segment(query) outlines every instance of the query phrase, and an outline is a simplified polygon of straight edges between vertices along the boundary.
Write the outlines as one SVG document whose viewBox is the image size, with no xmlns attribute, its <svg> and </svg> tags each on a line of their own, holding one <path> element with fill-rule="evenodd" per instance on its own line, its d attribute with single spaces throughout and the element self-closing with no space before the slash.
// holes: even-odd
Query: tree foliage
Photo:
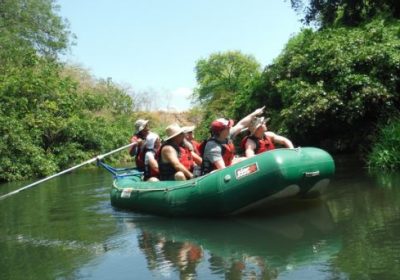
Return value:
<svg viewBox="0 0 400 280">
<path fill-rule="evenodd" d="M 57 13 L 58 7 L 53 0 L 0 0 L 0 45 L 2 46 L 0 50 L 0 65 L 8 64 L 6 62 L 15 62 L 22 58 L 28 50 L 33 50 L 42 55 L 49 57 L 55 57 L 61 51 L 65 50 L 68 46 L 72 35 L 68 29 L 68 22 L 60 17 Z"/>
<path fill-rule="evenodd" d="M 88 159 L 93 156 L 125 144 L 130 137 L 132 118 L 132 100 L 122 88 L 108 80 L 94 80 L 82 69 L 65 66 L 57 61 L 57 55 L 68 47 L 71 36 L 66 21 L 57 15 L 57 7 L 54 0 L 0 0 L 0 138 L 0 181 L 12 181 L 37 176 L 44 176 Z"/>
<path fill-rule="evenodd" d="M 372 1 L 366 0 L 312 0 L 308 1 L 298 0 L 290 0 L 292 7 L 299 12 L 304 14 L 303 22 L 307 24 L 314 23 L 324 28 L 334 25 L 356 26 L 371 20 L 376 16 L 384 14 L 399 19 L 400 17 L 400 2 L 396 0 L 376 0 Z"/>
<path fill-rule="evenodd" d="M 375 138 L 375 142 L 371 152 L 368 156 L 368 165 L 370 169 L 375 170 L 387 170 L 391 171 L 400 169 L 400 151 L 399 147 L 400 143 L 400 118 L 397 117 L 392 119 L 388 124 L 382 126 Z"/>
<path fill-rule="evenodd" d="M 34 55 L 28 59 L 30 64 L 23 68 L 9 66 L 8 71 L 0 74 L 0 134 L 2 138 L 0 149 L 0 180 L 9 181 L 36 176 L 45 176 L 83 161 L 93 156 L 123 145 L 129 139 L 131 118 L 132 99 L 115 85 L 99 81 L 84 89 L 79 89 L 79 82 L 64 74 L 62 66 L 58 64 L 49 62 Z"/>
<path fill-rule="evenodd" d="M 258 81 L 261 73 L 260 69 L 260 65 L 253 56 L 245 55 L 238 51 L 230 51 L 223 53 L 216 53 L 212 54 L 206 59 L 202 59 L 197 62 L 195 69 L 198 86 L 194 91 L 194 98 L 202 108 L 203 121 L 199 132 L 204 138 L 208 133 L 208 127 L 214 117 L 235 116 L 237 101 L 252 91 L 255 81 Z"/>
<path fill-rule="evenodd" d="M 386 119 L 400 108 L 400 98 L 399 94 L 400 82 L 400 32 L 400 23 L 378 19 L 361 27 L 350 29 L 344 27 L 340 28 L 327 29 L 315 32 L 307 28 L 290 40 L 280 56 L 264 71 L 261 85 L 247 98 L 248 102 L 259 104 L 267 104 L 267 108 L 274 110 L 275 118 L 275 123 L 280 123 L 286 132 L 298 145 L 311 144 L 319 145 L 325 141 L 329 141 L 338 150 L 353 150 L 361 143 L 367 143 L 370 137 L 374 132 L 377 121 Z"/>
</svg>

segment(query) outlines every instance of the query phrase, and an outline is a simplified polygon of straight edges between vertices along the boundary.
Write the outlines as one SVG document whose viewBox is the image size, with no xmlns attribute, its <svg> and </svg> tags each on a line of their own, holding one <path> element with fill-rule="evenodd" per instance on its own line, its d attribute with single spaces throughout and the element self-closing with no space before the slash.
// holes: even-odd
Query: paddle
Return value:
<svg viewBox="0 0 400 280">
<path fill-rule="evenodd" d="M 91 159 L 72 167 L 58 173 L 45 178 L 30 184 L 14 191 L 8 193 L 4 195 L 0 196 L 0 200 L 5 199 L 5 198 L 13 195 L 30 188 L 48 180 L 49 180 L 58 176 L 76 169 L 85 165 L 88 164 L 92 163 L 107 156 L 124 149 L 129 147 L 135 144 L 136 143 L 131 143 L 129 144 L 114 150 L 102 155 L 97 156 Z"/>
</svg>

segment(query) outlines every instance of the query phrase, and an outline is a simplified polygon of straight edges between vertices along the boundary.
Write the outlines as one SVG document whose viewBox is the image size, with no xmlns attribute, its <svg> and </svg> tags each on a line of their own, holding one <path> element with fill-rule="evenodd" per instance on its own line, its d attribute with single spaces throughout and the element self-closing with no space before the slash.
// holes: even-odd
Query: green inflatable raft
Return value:
<svg viewBox="0 0 400 280">
<path fill-rule="evenodd" d="M 240 214 L 282 198 L 297 196 L 316 196 L 323 192 L 334 173 L 335 169 L 334 161 L 328 153 L 321 149 L 308 147 L 309 148 L 283 149 L 277 149 L 263 153 L 221 170 L 187 181 L 171 181 L 149 182 L 142 181 L 142 176 L 134 169 L 115 169 L 99 161 L 102 166 L 114 174 L 114 180 L 111 192 L 111 205 L 117 208 L 127 209 L 144 213 L 167 216 L 223 216 Z"/>
</svg>

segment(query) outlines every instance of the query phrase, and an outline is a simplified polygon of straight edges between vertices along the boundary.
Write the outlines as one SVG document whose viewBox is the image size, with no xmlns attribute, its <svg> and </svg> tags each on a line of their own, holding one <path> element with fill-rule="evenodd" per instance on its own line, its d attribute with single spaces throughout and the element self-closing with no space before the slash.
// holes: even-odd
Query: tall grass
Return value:
<svg viewBox="0 0 400 280">
<path fill-rule="evenodd" d="M 400 170 L 400 117 L 395 118 L 380 130 L 378 133 L 375 144 L 373 146 L 372 150 L 367 159 L 368 167 L 373 171 L 381 171 L 379 170 L 389 171 Z"/>
</svg>

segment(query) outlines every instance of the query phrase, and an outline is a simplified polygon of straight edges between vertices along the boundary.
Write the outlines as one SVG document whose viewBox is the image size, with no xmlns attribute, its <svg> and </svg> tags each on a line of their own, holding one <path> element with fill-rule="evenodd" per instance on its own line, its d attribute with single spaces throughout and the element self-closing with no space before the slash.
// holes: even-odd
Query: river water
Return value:
<svg viewBox="0 0 400 280">
<path fill-rule="evenodd" d="M 240 217 L 220 219 L 189 219 L 163 218 L 113 209 L 110 205 L 109 194 L 112 179 L 110 174 L 100 169 L 79 171 L 59 177 L 0 201 L 0 279 L 238 279 L 400 279 L 400 174 L 382 174 L 370 175 L 360 167 L 360 163 L 351 157 L 336 158 L 337 172 L 326 193 L 322 198 L 309 200 L 291 199 L 282 204 Z M 0 185 L 0 195 L 20 187 L 31 182 L 20 182 Z"/>
</svg>

